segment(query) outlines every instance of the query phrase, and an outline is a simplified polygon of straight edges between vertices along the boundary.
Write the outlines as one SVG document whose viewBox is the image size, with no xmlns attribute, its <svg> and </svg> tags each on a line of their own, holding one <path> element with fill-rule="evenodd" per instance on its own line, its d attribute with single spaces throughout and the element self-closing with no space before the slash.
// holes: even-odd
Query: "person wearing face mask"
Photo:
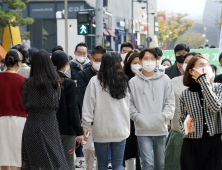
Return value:
<svg viewBox="0 0 222 170">
<path fill-rule="evenodd" d="M 219 65 L 220 71 L 220 75 L 217 75 L 215 78 L 214 82 L 222 83 L 222 52 L 219 57 Z"/>
<path fill-rule="evenodd" d="M 67 69 L 69 64 L 67 54 L 62 51 L 56 50 L 58 51 L 53 52 L 51 59 L 53 63 L 53 64 L 56 68 L 62 82 L 61 95 L 60 101 L 59 108 L 56 114 L 59 125 L 59 126 L 62 142 L 64 149 L 65 156 L 70 170 L 74 170 L 75 169 L 74 158 L 74 154 L 69 154 L 69 150 L 74 149 L 75 147 L 75 138 L 79 144 L 80 143 L 81 143 L 83 139 L 83 130 L 81 126 L 80 118 L 78 109 L 76 93 L 76 84 L 71 79 L 67 77 L 64 73 Z"/>
<path fill-rule="evenodd" d="M 104 55 L 106 52 L 106 50 L 101 46 L 96 46 L 92 51 L 91 53 L 90 60 L 92 64 L 92 66 L 84 70 L 79 72 L 77 75 L 77 85 L 79 92 L 78 101 L 80 105 L 80 114 L 82 117 L 82 107 L 83 99 L 85 94 L 86 88 L 87 87 L 90 80 L 93 76 L 96 76 L 100 69 L 101 61 L 103 57 L 103 53 Z M 90 134 L 89 139 L 86 145 L 83 146 L 83 151 L 86 164 L 86 170 L 92 170 L 93 168 L 94 160 L 95 156 L 95 150 L 93 142 L 93 137 L 91 131 L 93 129 L 90 129 Z"/>
<path fill-rule="evenodd" d="M 162 60 L 161 64 L 165 69 L 171 66 L 172 66 L 171 61 L 172 60 L 170 60 L 166 58 Z"/>
<path fill-rule="evenodd" d="M 121 61 L 122 59 L 121 65 L 124 66 L 124 62 L 127 54 L 131 51 L 133 50 L 133 45 L 129 42 L 125 42 L 121 44 L 120 51 Z"/>
<path fill-rule="evenodd" d="M 221 139 L 222 127 L 221 118 L 222 110 L 221 112 L 222 102 L 222 84 L 218 83 L 212 83 L 212 70 L 208 61 L 206 58 L 199 54 L 191 59 L 188 64 L 185 71 L 183 79 L 183 84 L 189 88 L 184 90 L 181 95 L 179 100 L 180 108 L 179 122 L 180 132 L 184 134 L 183 143 L 181 153 L 181 170 L 201 170 L 206 169 L 213 170 L 217 170 L 221 169 L 220 151 L 221 147 Z M 191 125 L 188 130 L 188 133 L 185 133 L 184 123 L 186 118 L 189 114 L 192 119 L 193 119 Z"/>
<path fill-rule="evenodd" d="M 29 62 L 29 53 L 28 49 L 23 46 L 24 45 L 18 44 L 14 46 L 10 49 L 15 49 L 19 51 L 23 56 L 23 60 L 21 66 L 21 67 L 18 71 L 19 74 L 27 78 L 30 76 L 30 70 L 31 68 L 27 65 Z"/>
<path fill-rule="evenodd" d="M 188 46 L 184 44 L 178 44 L 174 49 L 175 56 L 176 60 L 174 65 L 172 65 L 172 66 L 165 69 L 165 74 L 169 76 L 170 78 L 171 79 L 175 77 L 183 75 L 183 71 L 184 72 L 182 67 L 184 62 L 184 58 L 185 54 L 189 52 L 190 50 Z"/>
<path fill-rule="evenodd" d="M 137 142 L 137 138 L 135 134 L 135 130 L 134 123 L 131 119 L 130 124 L 130 134 L 129 138 L 126 139 L 126 144 L 124 156 L 124 162 L 126 169 L 127 170 L 137 170 L 141 169 L 140 165 L 139 154 L 139 150 Z M 129 80 L 138 74 L 137 72 L 142 68 L 141 64 L 140 66 L 139 53 L 135 52 L 136 53 L 130 52 L 131 56 L 128 59 L 124 66 L 124 71 L 127 76 Z"/>
<path fill-rule="evenodd" d="M 22 165 L 22 135 L 27 116 L 27 113 L 22 103 L 22 97 L 21 99 L 22 91 L 22 87 L 25 77 L 17 73 L 21 65 L 23 58 L 22 54 L 18 50 L 12 49 L 7 52 L 5 59 L 5 64 L 7 67 L 6 71 L 0 73 L 0 87 L 1 91 L 0 106 L 0 126 L 1 124 L 0 133 L 0 170 L 17 170 L 21 169 Z"/>
<path fill-rule="evenodd" d="M 75 56 L 73 60 L 70 61 L 68 70 L 65 73 L 67 76 L 76 82 L 77 78 L 76 77 L 78 72 L 91 67 L 91 65 L 90 61 L 87 57 L 87 45 L 84 43 L 78 43 L 76 47 L 74 53 Z"/>
<path fill-rule="evenodd" d="M 180 158 L 181 150 L 183 142 L 183 135 L 180 133 L 179 124 L 178 122 L 180 109 L 179 102 L 179 98 L 183 90 L 187 89 L 187 87 L 183 85 L 183 75 L 181 76 L 179 76 L 172 79 L 173 86 L 175 98 L 175 109 L 173 119 L 171 122 L 171 129 L 169 134 L 167 138 L 166 144 L 165 163 L 165 170 L 179 170 L 181 169 L 180 164 Z M 184 61 L 183 68 L 184 72 L 186 69 L 186 67 L 190 59 L 198 54 L 199 53 L 187 53 L 184 57 Z"/>
<path fill-rule="evenodd" d="M 168 123 L 173 117 L 175 106 L 175 100 L 172 83 L 169 77 L 164 74 L 164 70 L 156 69 L 158 55 L 154 49 L 146 48 L 141 51 L 139 55 L 140 63 L 142 65 L 142 69 L 139 69 L 138 74 L 139 75 L 132 78 L 129 83 L 131 92 L 130 110 L 130 114 L 131 118 L 134 122 L 135 126 L 135 134 L 137 137 L 140 153 L 142 169 L 147 169 L 164 170 L 165 154 L 165 146 L 166 140 L 168 133 Z"/>
<path fill-rule="evenodd" d="M 162 66 L 161 62 L 162 54 L 163 56 L 162 50 L 158 47 L 157 47 L 153 49 L 157 52 L 158 56 L 157 63 L 157 68 L 160 69 L 165 70 L 166 67 Z"/>
</svg>

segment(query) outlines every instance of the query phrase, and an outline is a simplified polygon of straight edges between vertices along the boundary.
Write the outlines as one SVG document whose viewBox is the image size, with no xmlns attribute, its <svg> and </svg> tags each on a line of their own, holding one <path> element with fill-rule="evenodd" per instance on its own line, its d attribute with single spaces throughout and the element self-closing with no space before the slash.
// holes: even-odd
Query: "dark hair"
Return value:
<svg viewBox="0 0 222 170">
<path fill-rule="evenodd" d="M 201 46 L 199 47 L 197 48 L 199 49 L 203 49 L 203 47 Z"/>
<path fill-rule="evenodd" d="M 102 87 L 103 90 L 109 93 L 112 97 L 117 99 L 121 99 L 125 97 L 127 92 L 127 88 L 129 88 L 128 82 L 128 78 L 127 77 L 124 73 L 121 65 L 119 61 L 119 57 L 114 53 L 113 52 L 109 52 L 104 54 L 102 59 L 101 64 L 100 70 L 98 74 L 98 78 Z"/>
<path fill-rule="evenodd" d="M 120 50 L 121 52 L 123 47 L 128 47 L 132 48 L 132 51 L 134 49 L 132 44 L 129 42 L 125 42 L 121 44 L 121 46 Z"/>
<path fill-rule="evenodd" d="M 216 46 L 212 45 L 211 44 L 210 48 L 216 48 Z"/>
<path fill-rule="evenodd" d="M 47 51 L 41 49 L 39 50 L 34 52 L 32 56 L 32 61 L 31 66 L 30 77 L 33 77 L 35 83 L 37 87 L 37 88 L 46 89 L 47 89 L 46 83 L 45 81 L 49 78 L 52 83 L 52 84 L 55 89 L 59 89 L 60 78 L 56 71 Z"/>
<path fill-rule="evenodd" d="M 184 57 L 184 61 L 188 56 L 193 55 L 191 56 L 202 55 L 199 53 L 193 52 L 189 52 L 191 53 L 187 53 Z"/>
<path fill-rule="evenodd" d="M 179 44 L 175 46 L 177 47 L 174 48 L 174 51 L 175 55 L 177 51 L 185 50 L 185 51 L 189 52 L 190 50 L 190 49 L 187 45 L 183 44 Z"/>
<path fill-rule="evenodd" d="M 222 58 L 222 52 L 219 57 L 219 63 Z"/>
<path fill-rule="evenodd" d="M 32 60 L 32 56 L 35 51 L 38 51 L 38 49 L 34 48 L 30 48 L 28 49 L 29 53 L 29 62 L 30 64 Z"/>
<path fill-rule="evenodd" d="M 81 46 L 84 47 L 88 48 L 86 44 L 87 43 L 80 42 L 82 43 L 77 44 L 75 48 L 75 51 L 77 51 L 77 48 Z"/>
<path fill-rule="evenodd" d="M 156 59 L 158 58 L 158 54 L 157 53 L 154 49 L 150 48 L 144 48 L 141 52 L 140 51 L 139 58 L 141 61 L 144 56 L 146 52 L 148 52 L 152 54 L 153 54 Z"/>
<path fill-rule="evenodd" d="M 161 49 L 158 47 L 157 47 L 153 49 L 157 52 L 158 56 L 161 56 L 161 58 L 163 54 Z"/>
<path fill-rule="evenodd" d="M 124 68 L 124 72 L 127 76 L 129 80 L 133 77 L 136 75 L 132 72 L 131 68 L 131 64 L 133 60 L 137 57 L 139 57 L 139 53 L 133 53 L 130 57 L 128 61 L 125 63 Z"/>
<path fill-rule="evenodd" d="M 17 62 L 18 64 L 18 62 L 23 60 L 23 58 L 22 54 L 18 51 L 14 49 L 10 49 L 7 53 L 5 57 L 5 61 L 4 64 L 8 67 L 13 67 Z"/>
<path fill-rule="evenodd" d="M 208 61 L 206 58 L 199 54 L 196 55 L 190 59 L 190 60 L 187 65 L 186 69 L 184 73 L 183 82 L 184 86 L 188 86 L 189 87 L 195 84 L 196 83 L 194 79 L 192 77 L 189 72 L 190 69 L 194 68 L 194 67 L 196 63 L 199 59 L 204 59 Z"/>
<path fill-rule="evenodd" d="M 211 64 L 211 68 L 215 71 L 215 74 L 216 76 L 217 68 L 215 65 Z"/>
<path fill-rule="evenodd" d="M 23 56 L 22 64 L 23 63 L 28 63 L 29 56 L 29 52 L 27 48 L 24 46 L 20 44 L 18 44 L 14 46 L 10 49 L 15 49 L 19 51 Z"/>
<path fill-rule="evenodd" d="M 208 47 L 210 45 L 206 44 L 205 47 Z"/>
<path fill-rule="evenodd" d="M 64 51 L 63 47 L 59 45 L 55 46 L 54 46 L 52 50 L 52 53 L 58 50 L 63 51 Z"/>
<path fill-rule="evenodd" d="M 137 49 L 135 49 L 131 51 L 127 53 L 127 54 L 125 58 L 124 63 L 127 63 L 128 58 L 129 58 L 132 53 L 139 53 L 141 52 Z M 121 60 L 122 62 L 122 57 Z"/>
<path fill-rule="evenodd" d="M 170 62 L 171 67 L 172 65 L 171 60 L 166 58 L 162 60 L 161 65 L 166 61 Z"/>
<path fill-rule="evenodd" d="M 1 59 L 1 63 L 3 63 L 4 65 L 5 59 Z"/>
<path fill-rule="evenodd" d="M 98 46 L 97 46 L 94 48 L 93 49 L 91 53 L 92 58 L 95 54 L 102 54 L 106 53 L 106 50 L 100 45 Z"/>
</svg>

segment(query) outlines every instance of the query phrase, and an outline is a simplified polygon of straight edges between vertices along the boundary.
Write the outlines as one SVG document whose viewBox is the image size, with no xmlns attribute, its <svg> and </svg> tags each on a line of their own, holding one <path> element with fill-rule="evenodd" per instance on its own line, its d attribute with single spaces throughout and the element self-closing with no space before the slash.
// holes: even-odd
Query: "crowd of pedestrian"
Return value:
<svg viewBox="0 0 222 170">
<path fill-rule="evenodd" d="M 178 44 L 174 49 L 176 61 L 173 65 L 169 59 L 162 59 L 163 54 L 161 48 L 145 48 L 140 51 L 133 48 L 132 43 L 126 42 L 121 44 L 119 56 L 113 52 L 108 52 L 101 46 L 96 46 L 89 55 L 86 43 L 79 43 L 75 48 L 73 57 L 66 54 L 61 46 L 55 46 L 50 53 L 41 49 L 32 48 L 28 49 L 19 44 L 14 46 L 7 52 L 5 59 L 1 60 L 0 87 L 1 96 L 0 101 L 0 170 L 73 170 L 77 167 L 81 167 L 81 163 L 85 161 L 87 170 L 97 169 L 102 170 L 110 169 L 117 170 L 172 170 L 221 170 L 222 98 L 222 75 L 216 76 L 217 68 L 199 53 L 191 52 L 188 46 L 184 44 Z M 189 119 L 191 124 L 186 124 Z M 96 159 L 96 167 L 93 166 Z M 222 59 L 222 54 L 218 59 Z"/>
</svg>

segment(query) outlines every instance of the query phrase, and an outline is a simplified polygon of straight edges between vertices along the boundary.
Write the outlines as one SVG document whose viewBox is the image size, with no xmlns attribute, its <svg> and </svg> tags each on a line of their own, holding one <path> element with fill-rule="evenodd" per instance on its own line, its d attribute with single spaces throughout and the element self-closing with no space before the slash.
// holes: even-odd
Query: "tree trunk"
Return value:
<svg viewBox="0 0 222 170">
<path fill-rule="evenodd" d="M 167 43 L 167 50 L 173 50 L 175 48 L 176 44 L 178 38 L 176 38 L 171 41 Z"/>
</svg>

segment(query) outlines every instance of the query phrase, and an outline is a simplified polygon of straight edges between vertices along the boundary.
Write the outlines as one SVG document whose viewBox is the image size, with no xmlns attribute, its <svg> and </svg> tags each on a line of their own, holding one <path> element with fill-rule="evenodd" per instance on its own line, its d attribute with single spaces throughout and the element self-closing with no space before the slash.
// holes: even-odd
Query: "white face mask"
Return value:
<svg viewBox="0 0 222 170">
<path fill-rule="evenodd" d="M 124 62 L 127 54 L 129 53 L 123 53 L 125 54 L 121 54 L 122 61 Z"/>
<path fill-rule="evenodd" d="M 135 74 L 137 73 L 140 68 L 141 68 L 143 67 L 139 64 L 132 64 L 131 67 L 132 72 Z"/>
<path fill-rule="evenodd" d="M 93 60 L 93 68 L 97 71 L 99 71 L 100 70 L 101 62 L 94 62 Z"/>
<path fill-rule="evenodd" d="M 159 60 L 157 60 L 157 65 L 158 67 L 161 63 L 161 59 Z"/>
<path fill-rule="evenodd" d="M 141 62 L 143 63 L 143 69 L 148 72 L 152 72 L 156 67 L 156 61 L 152 61 L 148 60 L 150 61 L 145 61 Z"/>
<path fill-rule="evenodd" d="M 87 57 L 79 56 L 75 55 L 76 60 L 78 60 L 78 62 L 83 63 L 85 62 L 86 58 Z"/>
<path fill-rule="evenodd" d="M 187 64 L 183 64 L 182 68 L 185 72 L 187 65 Z"/>
<path fill-rule="evenodd" d="M 204 73 L 205 73 L 208 80 L 208 81 L 212 81 L 211 80 L 213 76 L 213 72 L 211 67 L 210 66 L 206 66 L 206 67 L 199 68 L 198 71 L 200 71 L 202 74 L 204 68 Z"/>
</svg>

